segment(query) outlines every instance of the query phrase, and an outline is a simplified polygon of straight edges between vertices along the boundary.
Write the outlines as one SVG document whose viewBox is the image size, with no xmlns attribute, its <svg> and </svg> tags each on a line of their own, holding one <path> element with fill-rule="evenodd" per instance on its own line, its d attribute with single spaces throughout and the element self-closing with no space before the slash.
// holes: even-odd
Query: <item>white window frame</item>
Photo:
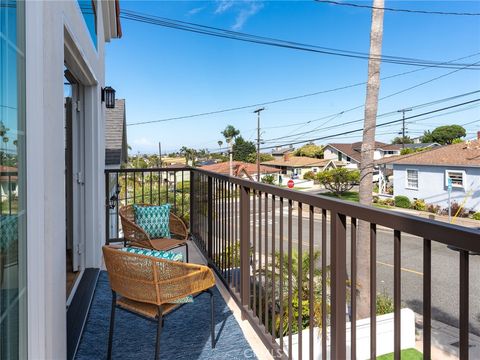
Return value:
<svg viewBox="0 0 480 360">
<path fill-rule="evenodd" d="M 414 190 L 418 190 L 419 186 L 419 170 L 417 169 L 411 168 L 407 168 L 406 171 L 405 179 L 406 185 L 405 184 L 406 189 Z M 409 171 L 415 171 L 417 174 L 417 187 L 413 187 L 409 185 L 409 177 L 408 175 Z"/>
<path fill-rule="evenodd" d="M 461 174 L 462 176 L 462 183 L 461 185 L 452 183 L 452 187 L 455 188 L 465 188 L 466 180 L 466 172 L 463 170 L 446 169 L 445 172 L 445 186 L 448 187 L 448 180 L 450 177 L 450 173 L 454 173 Z"/>
</svg>

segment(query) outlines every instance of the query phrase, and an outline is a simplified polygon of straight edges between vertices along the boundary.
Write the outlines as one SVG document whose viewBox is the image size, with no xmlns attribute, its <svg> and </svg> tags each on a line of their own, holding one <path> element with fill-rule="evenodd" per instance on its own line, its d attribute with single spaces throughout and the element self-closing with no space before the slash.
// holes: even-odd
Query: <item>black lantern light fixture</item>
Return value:
<svg viewBox="0 0 480 360">
<path fill-rule="evenodd" d="M 108 86 L 104 88 L 102 88 L 102 102 L 106 102 L 105 103 L 106 108 L 115 108 L 115 91 L 112 87 Z"/>
</svg>

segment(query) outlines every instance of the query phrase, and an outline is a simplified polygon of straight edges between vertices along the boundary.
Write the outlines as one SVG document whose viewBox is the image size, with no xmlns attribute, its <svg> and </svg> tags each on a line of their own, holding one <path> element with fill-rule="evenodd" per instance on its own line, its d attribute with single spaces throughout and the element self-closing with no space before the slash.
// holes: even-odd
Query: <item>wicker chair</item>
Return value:
<svg viewBox="0 0 480 360">
<path fill-rule="evenodd" d="M 119 213 L 121 220 L 125 240 L 127 246 L 134 246 L 163 251 L 170 250 L 178 247 L 185 246 L 186 248 L 186 261 L 189 262 L 188 245 L 187 241 L 188 237 L 188 231 L 183 221 L 179 217 L 172 213 L 170 213 L 170 231 L 172 234 L 172 238 L 151 239 L 146 232 L 135 223 L 134 209 L 132 204 L 120 208 Z M 149 204 L 136 204 L 140 206 L 156 206 Z"/>
<path fill-rule="evenodd" d="M 199 295 L 206 291 L 210 294 L 211 310 L 211 347 L 215 348 L 214 317 L 214 299 L 211 289 L 215 284 L 213 272 L 206 266 L 165 260 L 153 257 L 124 252 L 109 246 L 103 246 L 103 253 L 112 291 L 112 302 L 107 359 L 111 359 L 115 314 L 116 307 L 157 322 L 157 329 L 155 359 L 160 359 L 160 338 L 162 330 L 164 316 L 179 308 L 183 304 L 175 304 L 171 302 L 189 295 Z"/>
</svg>

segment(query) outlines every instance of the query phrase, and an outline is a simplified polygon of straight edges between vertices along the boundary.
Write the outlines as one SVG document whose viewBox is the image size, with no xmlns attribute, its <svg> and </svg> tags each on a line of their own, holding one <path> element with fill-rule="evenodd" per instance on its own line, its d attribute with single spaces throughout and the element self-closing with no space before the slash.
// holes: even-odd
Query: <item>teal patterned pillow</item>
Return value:
<svg viewBox="0 0 480 360">
<path fill-rule="evenodd" d="M 133 205 L 134 209 L 135 223 L 143 229 L 147 233 L 149 237 L 153 239 L 164 238 L 169 238 L 171 237 L 169 225 L 171 204 L 167 204 L 159 206 L 145 206 Z"/>
<path fill-rule="evenodd" d="M 169 251 L 159 251 L 141 248 L 129 247 L 125 247 L 120 249 L 120 250 L 125 252 L 149 256 L 172 261 L 183 261 L 183 256 L 181 253 L 177 253 Z M 193 303 L 193 296 L 189 295 L 188 296 L 173 301 L 170 303 L 178 304 L 189 303 Z"/>
<path fill-rule="evenodd" d="M 121 251 L 148 256 L 150 256 L 162 259 L 173 261 L 183 261 L 183 254 L 181 253 L 177 253 L 169 251 L 160 251 L 142 248 L 129 247 L 125 247 L 121 249 Z"/>
<path fill-rule="evenodd" d="M 0 250 L 4 251 L 14 242 L 18 241 L 18 215 L 0 215 Z"/>
</svg>

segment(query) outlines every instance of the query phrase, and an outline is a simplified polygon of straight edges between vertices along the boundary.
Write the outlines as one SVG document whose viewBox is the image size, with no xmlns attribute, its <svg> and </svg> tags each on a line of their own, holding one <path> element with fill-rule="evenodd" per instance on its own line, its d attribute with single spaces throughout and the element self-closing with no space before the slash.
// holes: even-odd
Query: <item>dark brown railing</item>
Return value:
<svg viewBox="0 0 480 360">
<path fill-rule="evenodd" d="M 461 359 L 468 359 L 469 308 L 469 252 L 480 252 L 480 233 L 475 230 L 385 210 L 221 175 L 197 169 L 180 169 L 132 169 L 106 172 L 107 241 L 118 241 L 118 224 L 115 232 L 110 230 L 109 219 L 118 215 L 118 206 L 133 202 L 171 203 L 168 197 L 144 197 L 144 193 L 161 191 L 152 185 L 152 174 L 174 173 L 176 178 L 182 173 L 182 180 L 169 185 L 174 199 L 178 202 L 178 188 L 182 188 L 183 205 L 173 207 L 190 225 L 191 236 L 241 308 L 243 317 L 247 319 L 275 358 L 293 359 L 316 358 L 315 342 L 321 337 L 322 359 L 335 359 L 356 358 L 357 346 L 356 330 L 358 279 L 358 239 L 366 233 L 369 239 L 370 299 L 377 299 L 377 230 L 390 229 L 393 249 L 394 359 L 400 359 L 401 339 L 401 253 L 402 233 L 419 237 L 419 247 L 423 249 L 423 354 L 425 359 L 431 359 L 431 298 L 432 280 L 431 265 L 432 241 L 457 248 L 459 258 L 459 278 L 458 289 L 460 298 L 459 337 L 459 353 Z M 370 301 L 370 358 L 376 358 L 376 301 Z M 122 178 L 126 179 L 117 199 L 111 197 L 112 184 L 120 183 Z M 351 347 L 347 355 L 347 304 L 351 326 L 350 337 Z M 129 182 L 131 174 L 140 180 L 136 189 L 137 181 Z M 188 183 L 184 180 L 188 173 Z"/>
</svg>

